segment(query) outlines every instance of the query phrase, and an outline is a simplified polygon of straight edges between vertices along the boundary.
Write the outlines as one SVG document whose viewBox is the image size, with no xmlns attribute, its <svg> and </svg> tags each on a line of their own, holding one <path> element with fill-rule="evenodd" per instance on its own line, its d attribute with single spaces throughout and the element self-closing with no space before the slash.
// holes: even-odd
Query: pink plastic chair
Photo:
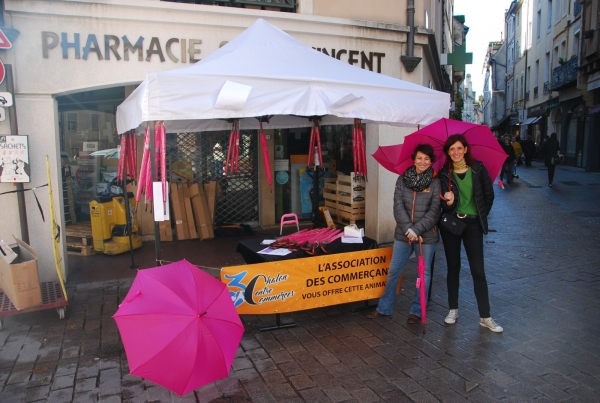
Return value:
<svg viewBox="0 0 600 403">
<path fill-rule="evenodd" d="M 299 230 L 299 223 L 297 215 L 293 213 L 288 213 L 290 214 L 286 214 L 282 215 L 281 219 L 280 230 L 280 235 L 282 235 L 283 226 L 286 224 L 290 224 L 295 223 L 297 227 L 298 232 Z"/>
</svg>

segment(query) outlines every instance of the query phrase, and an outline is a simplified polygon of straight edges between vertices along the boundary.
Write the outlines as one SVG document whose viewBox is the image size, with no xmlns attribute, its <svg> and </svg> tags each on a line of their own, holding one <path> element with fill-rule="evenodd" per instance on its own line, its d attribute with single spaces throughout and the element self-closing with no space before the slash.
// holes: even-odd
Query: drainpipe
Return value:
<svg viewBox="0 0 600 403">
<path fill-rule="evenodd" d="M 407 38 L 407 55 L 399 57 L 405 68 L 408 72 L 413 72 L 414 70 L 420 62 L 422 58 L 414 56 L 414 33 L 415 29 L 414 24 L 414 17 L 415 11 L 414 0 L 408 0 L 407 13 L 408 22 L 409 28 L 409 32 Z"/>
</svg>

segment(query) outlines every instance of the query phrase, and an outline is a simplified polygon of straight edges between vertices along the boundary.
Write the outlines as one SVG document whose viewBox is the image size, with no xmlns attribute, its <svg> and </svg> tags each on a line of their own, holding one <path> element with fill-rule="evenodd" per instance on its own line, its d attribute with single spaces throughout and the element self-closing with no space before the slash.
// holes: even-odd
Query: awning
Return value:
<svg viewBox="0 0 600 403">
<path fill-rule="evenodd" d="M 591 107 L 590 106 L 589 113 L 591 115 L 600 112 L 600 105 L 595 105 Z"/>
<path fill-rule="evenodd" d="M 522 121 L 521 126 L 537 123 L 536 122 L 541 119 L 541 116 L 538 117 L 533 117 L 526 119 L 523 123 Z"/>
</svg>

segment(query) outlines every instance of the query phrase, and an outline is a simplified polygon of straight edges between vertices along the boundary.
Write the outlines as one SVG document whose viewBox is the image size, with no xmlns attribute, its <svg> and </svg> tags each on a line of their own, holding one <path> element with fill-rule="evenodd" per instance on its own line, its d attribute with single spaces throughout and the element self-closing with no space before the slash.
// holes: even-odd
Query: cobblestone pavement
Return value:
<svg viewBox="0 0 600 403">
<path fill-rule="evenodd" d="M 546 172 L 540 163 L 529 168 L 519 167 L 520 178 L 501 191 L 495 184 L 496 200 L 490 220 L 492 232 L 485 239 L 486 264 L 493 317 L 506 329 L 498 335 L 478 325 L 478 316 L 468 267 L 463 267 L 459 318 L 456 325 L 448 326 L 442 322 L 447 311 L 444 256 L 441 246 L 437 253 L 432 302 L 429 306 L 427 333 L 423 336 L 418 325 L 406 325 L 408 307 L 414 293 L 415 271 L 411 264 L 391 318 L 368 320 L 363 312 L 352 312 L 365 304 L 356 303 L 283 315 L 283 322 L 296 322 L 296 327 L 260 333 L 259 327 L 274 324 L 274 316 L 243 316 L 246 331 L 229 377 L 180 398 L 161 387 L 128 374 L 127 362 L 112 315 L 131 284 L 131 278 L 69 286 L 71 300 L 66 319 L 60 321 L 52 310 L 7 317 L 0 335 L 0 402 L 236 402 L 409 402 L 600 402 L 600 346 L 598 342 L 600 286 L 599 278 L 600 174 L 559 166 L 553 189 L 547 186 Z"/>
</svg>

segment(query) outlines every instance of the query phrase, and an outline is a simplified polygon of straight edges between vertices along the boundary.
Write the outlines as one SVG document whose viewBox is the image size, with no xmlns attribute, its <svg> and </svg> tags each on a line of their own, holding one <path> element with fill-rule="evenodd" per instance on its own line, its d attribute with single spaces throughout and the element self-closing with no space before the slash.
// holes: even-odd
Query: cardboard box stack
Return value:
<svg viewBox="0 0 600 403">
<path fill-rule="evenodd" d="M 159 222 L 160 241 L 173 241 L 171 226 L 172 221 L 175 225 L 176 240 L 198 239 L 202 240 L 214 238 L 213 228 L 216 199 L 221 190 L 217 182 L 213 181 L 203 185 L 193 183 L 170 183 L 169 186 L 171 207 L 170 211 L 171 221 Z M 147 211 L 141 203 L 137 213 L 140 224 L 140 235 L 154 235 L 154 217 L 149 207 Z"/>
<path fill-rule="evenodd" d="M 35 251 L 28 245 L 15 237 L 17 245 L 15 250 L 16 256 L 6 243 L 2 243 L 0 254 L 0 287 L 15 307 L 17 310 L 38 306 L 42 304 L 42 299 L 39 280 L 38 265 L 38 257 Z"/>
<path fill-rule="evenodd" d="M 214 238 L 213 225 L 213 221 L 211 218 L 206 197 L 203 188 L 197 184 L 192 184 L 190 187 L 190 193 L 192 197 L 192 203 L 195 221 L 201 240 Z"/>
</svg>

